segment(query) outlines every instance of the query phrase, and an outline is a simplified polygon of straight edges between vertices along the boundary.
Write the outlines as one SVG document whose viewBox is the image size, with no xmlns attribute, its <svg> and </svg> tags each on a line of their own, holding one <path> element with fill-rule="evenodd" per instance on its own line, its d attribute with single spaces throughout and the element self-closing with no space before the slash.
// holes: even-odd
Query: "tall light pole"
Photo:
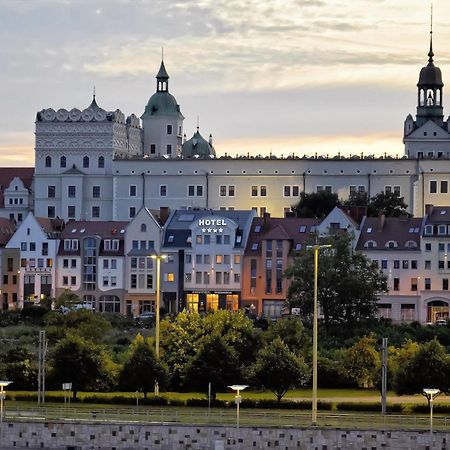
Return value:
<svg viewBox="0 0 450 450">
<path fill-rule="evenodd" d="M 160 352 L 160 306 L 161 284 L 161 260 L 166 258 L 168 256 L 164 254 L 152 254 L 151 258 L 156 261 L 156 297 L 155 333 L 155 352 L 157 360 L 159 360 Z M 155 395 L 159 395 L 159 387 L 157 382 L 155 382 Z"/>
<path fill-rule="evenodd" d="M 6 393 L 4 389 L 5 388 L 13 382 L 9 381 L 0 381 L 0 424 L 1 426 L 3 422 L 4 412 L 4 402 L 6 395 Z"/>
<path fill-rule="evenodd" d="M 432 448 L 433 444 L 433 402 L 434 398 L 438 396 L 441 393 L 439 389 L 428 388 L 424 388 L 423 391 L 426 398 L 428 399 L 430 407 L 430 449 Z"/>
<path fill-rule="evenodd" d="M 317 369 L 318 351 L 318 264 L 319 250 L 325 248 L 331 248 L 330 244 L 322 245 L 317 244 L 306 247 L 314 249 L 314 291 L 313 314 L 313 372 L 312 395 L 312 425 L 317 425 L 317 385 L 318 373 Z"/>
</svg>

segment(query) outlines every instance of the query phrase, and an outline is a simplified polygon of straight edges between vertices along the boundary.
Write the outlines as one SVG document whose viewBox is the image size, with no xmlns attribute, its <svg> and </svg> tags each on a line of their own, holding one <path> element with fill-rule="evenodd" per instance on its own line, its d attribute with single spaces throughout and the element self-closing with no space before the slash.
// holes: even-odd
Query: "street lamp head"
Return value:
<svg viewBox="0 0 450 450">
<path fill-rule="evenodd" d="M 0 387 L 6 387 L 12 383 L 12 381 L 0 381 Z"/>
<path fill-rule="evenodd" d="M 229 388 L 236 391 L 240 391 L 245 389 L 249 386 L 247 385 L 231 385 L 227 387 Z"/>
<path fill-rule="evenodd" d="M 157 255 L 158 254 L 153 254 L 149 256 L 153 259 L 164 259 L 168 257 L 169 256 L 165 254 Z"/>
<path fill-rule="evenodd" d="M 432 398 L 440 393 L 440 390 L 435 388 L 424 388 L 423 391 L 426 395 L 431 397 Z"/>
</svg>

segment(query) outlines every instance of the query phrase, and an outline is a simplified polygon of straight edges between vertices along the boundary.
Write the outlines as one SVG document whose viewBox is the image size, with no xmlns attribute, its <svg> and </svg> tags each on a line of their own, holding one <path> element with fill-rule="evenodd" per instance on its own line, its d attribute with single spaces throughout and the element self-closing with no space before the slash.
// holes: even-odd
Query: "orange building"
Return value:
<svg viewBox="0 0 450 450">
<path fill-rule="evenodd" d="M 289 217 L 281 218 L 272 218 L 266 213 L 263 218 L 254 218 L 244 254 L 242 272 L 242 306 L 254 314 L 263 314 L 268 317 L 280 317 L 285 304 L 290 281 L 283 276 L 286 269 L 292 262 L 296 251 L 300 250 L 304 245 L 313 241 L 316 226 L 321 222 L 317 219 Z"/>
</svg>

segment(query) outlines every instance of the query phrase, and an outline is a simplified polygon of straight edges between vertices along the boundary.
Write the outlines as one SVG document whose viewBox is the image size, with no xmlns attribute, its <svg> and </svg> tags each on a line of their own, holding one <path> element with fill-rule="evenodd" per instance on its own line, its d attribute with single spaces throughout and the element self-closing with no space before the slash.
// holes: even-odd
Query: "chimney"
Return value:
<svg viewBox="0 0 450 450">
<path fill-rule="evenodd" d="M 170 211 L 169 207 L 160 207 L 159 217 L 162 224 L 164 225 L 169 217 Z"/>
<path fill-rule="evenodd" d="M 212 147 L 213 141 L 212 134 L 210 134 L 209 137 L 209 143 Z"/>
<path fill-rule="evenodd" d="M 433 211 L 433 205 L 431 204 L 426 204 L 425 207 L 425 213 L 427 216 L 431 216 Z"/>
<path fill-rule="evenodd" d="M 266 212 L 263 215 L 263 226 L 266 227 L 267 225 L 268 219 L 270 219 L 270 213 Z"/>
<path fill-rule="evenodd" d="M 382 231 L 384 227 L 385 221 L 385 215 L 383 214 L 381 214 L 378 219 L 378 231 Z"/>
</svg>

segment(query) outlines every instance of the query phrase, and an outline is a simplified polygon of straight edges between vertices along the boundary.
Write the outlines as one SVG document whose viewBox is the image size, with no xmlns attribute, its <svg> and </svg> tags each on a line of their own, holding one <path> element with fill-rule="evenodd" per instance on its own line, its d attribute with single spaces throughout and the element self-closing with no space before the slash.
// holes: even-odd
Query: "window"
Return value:
<svg viewBox="0 0 450 450">
<path fill-rule="evenodd" d="M 83 161 L 83 168 L 89 168 L 89 158 L 88 156 L 84 156 Z"/>
<path fill-rule="evenodd" d="M 99 156 L 98 161 L 98 168 L 104 168 L 105 164 L 105 158 L 103 156 Z"/>
<path fill-rule="evenodd" d="M 251 186 L 251 196 L 255 197 L 256 196 L 258 195 L 258 187 L 256 186 Z"/>
<path fill-rule="evenodd" d="M 46 156 L 45 161 L 45 167 L 47 168 L 51 168 L 52 166 L 52 160 L 50 156 Z"/>
<path fill-rule="evenodd" d="M 71 276 L 71 284 L 72 286 L 76 285 L 76 276 Z"/>
<path fill-rule="evenodd" d="M 134 207 L 130 207 L 129 210 L 129 217 L 131 218 L 135 217 L 136 213 L 136 208 Z"/>
<path fill-rule="evenodd" d="M 36 243 L 34 242 L 30 242 L 29 245 L 29 250 L 32 251 L 36 251 Z"/>
<path fill-rule="evenodd" d="M 426 260 L 424 266 L 424 268 L 428 270 L 431 269 L 431 262 L 430 260 Z"/>
<path fill-rule="evenodd" d="M 167 135 L 172 135 L 172 126 L 173 125 L 169 124 L 167 126 Z"/>
<path fill-rule="evenodd" d="M 411 269 L 417 269 L 418 265 L 418 264 L 417 260 L 411 260 Z"/>
<path fill-rule="evenodd" d="M 71 268 L 76 268 L 77 266 L 77 260 L 75 259 L 71 259 Z"/>
<path fill-rule="evenodd" d="M 445 225 L 439 225 L 438 228 L 438 235 L 446 235 L 447 233 L 447 226 Z"/>
<path fill-rule="evenodd" d="M 404 269 L 408 269 L 409 267 L 409 261 L 407 260 L 403 260 L 402 263 L 402 268 Z"/>
<path fill-rule="evenodd" d="M 383 269 L 387 269 L 387 260 L 382 260 L 381 263 L 381 268 Z"/>
<path fill-rule="evenodd" d="M 267 196 L 267 186 L 263 185 L 264 186 L 260 186 L 260 196 L 264 196 L 263 197 Z"/>
<path fill-rule="evenodd" d="M 219 195 L 222 197 L 228 196 L 230 197 L 234 197 L 235 195 L 235 186 L 233 185 L 221 185 L 219 188 Z"/>
<path fill-rule="evenodd" d="M 71 218 L 75 218 L 75 206 L 71 205 L 69 205 L 68 208 L 68 217 Z"/>
<path fill-rule="evenodd" d="M 222 260 L 223 261 L 222 255 L 216 255 L 216 264 L 222 264 Z"/>
<path fill-rule="evenodd" d="M 216 284 L 222 284 L 222 272 L 216 272 Z"/>
<path fill-rule="evenodd" d="M 188 273 L 185 273 L 185 282 L 188 283 L 192 282 L 192 274 L 190 272 L 186 272 Z"/>
<path fill-rule="evenodd" d="M 136 289 L 137 287 L 137 274 L 131 274 L 130 277 L 130 285 L 131 289 Z"/>
<path fill-rule="evenodd" d="M 21 251 L 27 251 L 28 245 L 27 247 L 27 242 L 21 242 Z"/>
<path fill-rule="evenodd" d="M 98 206 L 93 206 L 92 209 L 92 217 L 95 218 L 99 218 L 100 216 L 100 207 Z"/>
<path fill-rule="evenodd" d="M 165 185 L 160 185 L 160 197 L 166 197 L 167 195 L 167 186 Z"/>
<path fill-rule="evenodd" d="M 63 268 L 68 268 L 69 266 L 69 260 L 67 259 L 63 259 Z"/>
<path fill-rule="evenodd" d="M 418 289 L 418 280 L 416 276 L 415 278 L 411 278 L 411 291 L 417 291 Z"/>
<path fill-rule="evenodd" d="M 67 162 L 67 160 L 65 156 L 61 156 L 60 161 L 60 168 L 66 168 Z"/>
<path fill-rule="evenodd" d="M 55 186 L 48 186 L 48 192 L 47 194 L 48 198 L 55 198 L 56 189 Z"/>
<path fill-rule="evenodd" d="M 393 288 L 394 291 L 399 291 L 399 287 L 400 279 L 398 278 L 394 278 L 393 281 L 394 281 Z"/>
<path fill-rule="evenodd" d="M 439 260 L 438 263 L 438 268 L 440 269 L 444 269 L 445 267 L 445 261 L 443 260 Z"/>
<path fill-rule="evenodd" d="M 93 186 L 92 190 L 92 194 L 93 198 L 100 198 L 100 186 Z"/>
<path fill-rule="evenodd" d="M 431 290 L 431 279 L 429 278 L 425 278 L 425 290 Z"/>
<path fill-rule="evenodd" d="M 132 197 L 136 197 L 137 193 L 137 186 L 135 185 L 130 185 L 129 188 L 129 196 Z"/>
<path fill-rule="evenodd" d="M 47 209 L 47 217 L 50 218 L 55 218 L 56 215 L 55 208 L 54 206 L 48 206 Z"/>
<path fill-rule="evenodd" d="M 62 284 L 65 286 L 69 285 L 68 284 L 68 276 L 63 276 L 63 279 Z"/>
<path fill-rule="evenodd" d="M 166 148 L 168 156 L 169 155 L 173 154 L 172 153 L 172 146 L 171 144 L 167 144 Z"/>
<path fill-rule="evenodd" d="M 229 245 L 230 243 L 230 235 L 224 235 L 223 238 L 223 242 L 225 245 Z"/>
<path fill-rule="evenodd" d="M 431 243 L 426 243 L 425 246 L 425 251 L 430 252 L 431 250 Z"/>
<path fill-rule="evenodd" d="M 448 285 L 449 287 L 448 280 L 449 279 L 445 278 L 443 279 L 442 280 L 442 290 L 444 290 L 448 291 Z"/>
<path fill-rule="evenodd" d="M 73 186 L 68 186 L 68 197 L 71 198 L 75 198 L 76 196 L 76 186 L 75 186 L 71 185 Z"/>
<path fill-rule="evenodd" d="M 448 181 L 441 181 L 440 184 L 440 189 L 441 193 L 448 193 Z"/>
<path fill-rule="evenodd" d="M 195 280 L 196 284 L 201 284 L 202 282 L 202 272 L 197 271 L 196 273 L 195 271 Z"/>
<path fill-rule="evenodd" d="M 395 260 L 394 259 L 393 264 L 394 269 L 399 269 L 400 267 L 400 262 L 399 260 Z"/>
<path fill-rule="evenodd" d="M 437 193 L 437 181 L 430 181 L 429 188 L 430 193 Z"/>
<path fill-rule="evenodd" d="M 400 186 L 394 186 L 394 193 L 395 195 L 400 197 L 401 191 L 401 190 Z"/>
<path fill-rule="evenodd" d="M 41 252 L 43 256 L 47 256 L 48 254 L 48 244 L 47 242 L 43 242 L 42 244 L 42 248 Z"/>
<path fill-rule="evenodd" d="M 155 154 L 156 152 L 156 144 L 151 144 L 150 147 L 150 152 L 151 154 Z"/>
</svg>

